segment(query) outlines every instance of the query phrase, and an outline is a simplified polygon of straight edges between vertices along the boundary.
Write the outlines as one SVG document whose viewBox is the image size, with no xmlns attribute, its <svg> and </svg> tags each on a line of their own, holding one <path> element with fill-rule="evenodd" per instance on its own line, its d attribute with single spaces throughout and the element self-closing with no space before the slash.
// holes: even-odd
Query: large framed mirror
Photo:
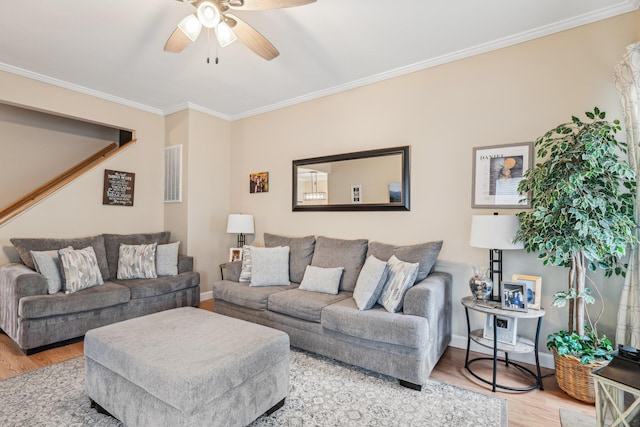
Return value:
<svg viewBox="0 0 640 427">
<path fill-rule="evenodd" d="M 410 211 L 410 197 L 409 146 L 403 146 L 304 159 L 292 161 L 292 211 L 355 211 L 364 210 L 373 211 L 396 210 Z"/>
</svg>

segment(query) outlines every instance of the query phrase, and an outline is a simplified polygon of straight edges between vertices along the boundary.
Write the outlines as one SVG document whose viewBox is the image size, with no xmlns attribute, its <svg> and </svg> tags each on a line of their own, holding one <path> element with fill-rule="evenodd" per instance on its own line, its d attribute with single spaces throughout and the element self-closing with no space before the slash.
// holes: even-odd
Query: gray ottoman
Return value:
<svg viewBox="0 0 640 427">
<path fill-rule="evenodd" d="M 245 426 L 263 414 L 272 412 L 282 406 L 288 393 L 289 379 L 289 337 L 284 332 L 199 309 L 186 307 L 161 312 L 90 330 L 85 336 L 84 347 L 86 370 L 86 391 L 94 407 L 110 414 L 129 426 Z"/>
</svg>

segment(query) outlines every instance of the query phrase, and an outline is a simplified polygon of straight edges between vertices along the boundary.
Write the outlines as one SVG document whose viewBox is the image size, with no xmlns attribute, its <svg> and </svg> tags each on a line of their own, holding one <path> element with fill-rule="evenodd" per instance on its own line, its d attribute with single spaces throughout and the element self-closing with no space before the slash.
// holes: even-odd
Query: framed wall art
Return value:
<svg viewBox="0 0 640 427">
<path fill-rule="evenodd" d="M 528 308 L 533 309 L 539 310 L 541 307 L 541 277 L 537 276 L 533 276 L 517 274 L 512 274 L 512 282 L 524 283 L 526 286 L 525 292 L 527 303 Z"/>
<path fill-rule="evenodd" d="M 259 172 L 255 173 L 250 173 L 250 193 L 263 193 L 269 191 L 269 172 Z"/>
<path fill-rule="evenodd" d="M 520 182 L 528 170 L 533 167 L 533 142 L 481 147 L 473 147 L 472 204 L 472 208 L 531 208 L 530 195 L 519 193 L 517 189 Z"/>
</svg>

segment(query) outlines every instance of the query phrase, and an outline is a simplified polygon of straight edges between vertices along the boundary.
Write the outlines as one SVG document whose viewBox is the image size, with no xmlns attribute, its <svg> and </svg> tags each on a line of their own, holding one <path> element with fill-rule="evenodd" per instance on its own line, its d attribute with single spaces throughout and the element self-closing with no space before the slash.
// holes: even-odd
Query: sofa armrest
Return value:
<svg viewBox="0 0 640 427">
<path fill-rule="evenodd" d="M 420 316 L 429 319 L 430 323 L 437 322 L 441 322 L 447 318 L 450 324 L 451 312 L 451 297 L 452 277 L 449 273 L 439 272 L 433 272 L 420 282 L 416 284 L 408 290 L 405 296 L 403 308 L 404 314 Z"/>
<path fill-rule="evenodd" d="M 18 309 L 20 299 L 27 296 L 40 295 L 48 295 L 48 287 L 46 278 L 23 264 L 12 263 L 0 266 L 0 329 L 4 330 L 12 338 L 16 336 L 18 317 Z"/>
<path fill-rule="evenodd" d="M 191 256 L 183 255 L 179 255 L 178 258 L 178 274 L 186 272 L 190 272 L 193 271 L 194 261 L 193 257 Z"/>
<path fill-rule="evenodd" d="M 236 261 L 232 262 L 226 262 L 226 280 L 237 282 L 239 281 L 240 276 L 242 269 L 242 261 Z"/>
</svg>

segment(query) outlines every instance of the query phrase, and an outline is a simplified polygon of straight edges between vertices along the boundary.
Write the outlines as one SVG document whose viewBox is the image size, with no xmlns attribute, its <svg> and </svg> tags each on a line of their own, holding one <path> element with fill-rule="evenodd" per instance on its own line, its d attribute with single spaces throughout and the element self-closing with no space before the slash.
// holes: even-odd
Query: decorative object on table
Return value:
<svg viewBox="0 0 640 427">
<path fill-rule="evenodd" d="M 526 286 L 526 293 L 527 305 L 528 309 L 541 309 L 541 282 L 542 278 L 538 276 L 534 276 L 517 274 L 513 274 L 511 281 L 514 282 L 524 283 Z"/>
<path fill-rule="evenodd" d="M 250 186 L 250 193 L 263 193 L 269 191 L 269 172 L 260 172 L 258 173 L 251 173 L 249 182 Z"/>
<path fill-rule="evenodd" d="M 473 266 L 474 273 L 469 282 L 469 286 L 475 300 L 480 300 L 485 302 L 489 301 L 492 294 L 493 287 L 493 283 L 489 276 L 489 268 L 484 266 Z"/>
<path fill-rule="evenodd" d="M 227 233 L 238 233 L 237 247 L 242 248 L 245 244 L 245 234 L 254 234 L 254 219 L 252 215 L 246 214 L 230 214 L 228 217 L 227 229 Z"/>
<path fill-rule="evenodd" d="M 242 257 L 243 251 L 241 247 L 239 248 L 230 248 L 229 253 L 229 257 L 228 262 L 242 261 Z"/>
<path fill-rule="evenodd" d="M 518 185 L 526 172 L 532 168 L 533 162 L 533 145 L 530 141 L 525 143 L 473 148 L 472 208 L 530 208 L 530 198 L 527 192 L 519 191 Z"/>
<path fill-rule="evenodd" d="M 502 308 L 506 310 L 521 311 L 525 312 L 528 310 L 526 292 L 526 284 L 517 282 L 503 282 L 502 287 Z"/>
<path fill-rule="evenodd" d="M 635 173 L 618 153 L 627 151 L 624 144 L 617 141 L 615 133 L 621 129 L 619 121 L 605 122 L 605 113 L 597 108 L 585 115 L 592 120 L 588 123 L 574 116 L 570 123 L 561 124 L 536 140 L 537 156 L 541 161 L 525 175 L 519 186 L 520 192 L 532 192 L 532 210 L 517 214 L 521 223 L 517 238 L 528 252 L 538 252 L 543 264 L 569 268 L 569 285 L 567 291 L 556 292 L 553 306 L 569 308 L 568 329 L 550 335 L 546 346 L 553 349 L 556 368 L 556 378 L 561 389 L 577 399 L 593 403 L 595 399 L 590 371 L 596 368 L 600 362 L 606 363 L 611 357 L 612 348 L 606 336 L 598 336 L 596 327 L 605 305 L 593 321 L 587 316 L 590 325 L 585 324 L 586 305 L 596 301 L 586 284 L 588 280 L 595 288 L 595 283 L 586 275 L 587 270 L 603 269 L 606 276 L 624 273 L 624 265 L 619 262 L 629 245 L 636 244 L 634 215 Z M 582 375 L 587 376 L 578 381 L 578 372 L 563 373 L 570 360 L 578 364 L 590 364 Z M 588 394 L 586 384 L 590 384 Z"/>
<path fill-rule="evenodd" d="M 104 174 L 103 197 L 103 205 L 126 206 L 134 206 L 134 201 L 135 177 L 135 173 L 110 170 L 105 169 Z"/>
<path fill-rule="evenodd" d="M 497 315 L 495 317 L 497 336 L 496 340 L 500 342 L 515 346 L 517 342 L 517 319 L 510 317 Z M 487 314 L 483 333 L 483 337 L 487 339 L 493 340 L 494 336 L 493 333 L 494 319 L 494 315 Z"/>
<path fill-rule="evenodd" d="M 502 250 L 516 250 L 521 249 L 525 246 L 520 242 L 513 243 L 519 227 L 519 219 L 514 215 L 498 215 L 497 213 L 493 215 L 473 215 L 472 218 L 469 245 L 475 247 L 489 249 L 489 264 L 490 278 L 494 285 L 491 297 L 492 301 L 500 301 L 500 285 L 502 281 Z"/>
</svg>

